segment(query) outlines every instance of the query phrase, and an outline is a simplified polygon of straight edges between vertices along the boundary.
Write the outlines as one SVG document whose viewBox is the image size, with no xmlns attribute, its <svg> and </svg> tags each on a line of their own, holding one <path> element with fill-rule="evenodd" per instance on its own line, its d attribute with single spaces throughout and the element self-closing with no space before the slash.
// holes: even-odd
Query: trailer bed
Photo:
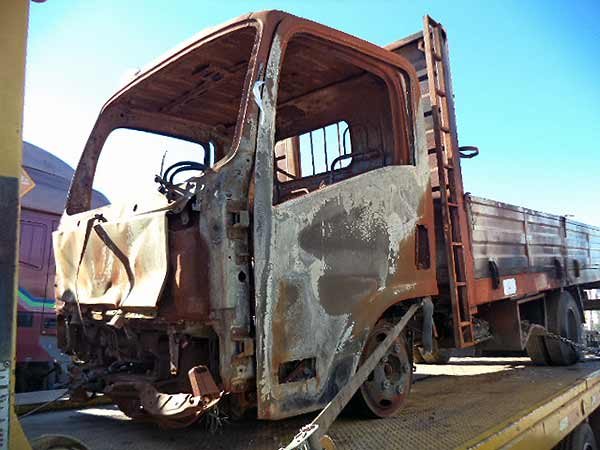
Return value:
<svg viewBox="0 0 600 450">
<path fill-rule="evenodd" d="M 417 449 L 498 448 L 510 443 L 515 448 L 531 446 L 533 438 L 538 448 L 550 448 L 594 409 L 600 400 L 600 362 L 591 360 L 569 367 L 534 367 L 528 358 L 453 358 L 451 364 L 443 366 L 419 366 L 412 394 L 401 414 L 395 418 L 375 420 L 361 420 L 344 417 L 338 419 L 329 433 L 339 449 Z M 131 422 L 113 406 L 66 411 L 56 411 L 29 416 L 21 421 L 29 439 L 44 434 L 70 434 L 80 439 L 91 449 L 190 449 L 265 449 L 273 450 L 287 444 L 300 427 L 312 419 L 312 415 L 277 422 L 255 421 L 236 422 L 225 425 L 221 433 L 209 434 L 202 423 L 185 430 L 160 430 L 154 425 Z"/>
</svg>

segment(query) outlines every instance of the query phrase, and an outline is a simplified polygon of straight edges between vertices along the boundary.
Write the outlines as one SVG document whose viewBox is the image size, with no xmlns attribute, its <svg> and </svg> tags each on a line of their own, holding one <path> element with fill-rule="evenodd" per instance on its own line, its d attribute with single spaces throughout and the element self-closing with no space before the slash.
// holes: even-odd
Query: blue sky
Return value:
<svg viewBox="0 0 600 450">
<path fill-rule="evenodd" d="M 169 1 L 49 0 L 41 4 L 31 3 L 25 106 L 24 139 L 53 152 L 74 167 L 101 106 L 120 85 L 127 73 L 146 64 L 200 30 L 250 11 L 277 8 L 305 17 L 383 45 L 420 30 L 423 15 L 427 13 L 443 23 L 448 31 L 460 144 L 480 146 L 481 156 L 463 163 L 465 189 L 473 194 L 553 213 L 573 215 L 579 220 L 600 226 L 600 0 L 564 1 L 350 1 Z M 97 186 L 114 201 L 122 192 L 127 172 L 143 155 L 133 149 L 125 157 L 123 152 L 105 156 L 103 173 L 98 175 Z"/>
</svg>

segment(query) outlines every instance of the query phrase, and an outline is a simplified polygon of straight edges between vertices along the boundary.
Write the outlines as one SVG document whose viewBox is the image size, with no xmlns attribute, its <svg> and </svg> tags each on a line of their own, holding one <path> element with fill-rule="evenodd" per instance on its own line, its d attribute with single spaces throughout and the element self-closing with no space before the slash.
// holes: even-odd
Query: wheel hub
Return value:
<svg viewBox="0 0 600 450">
<path fill-rule="evenodd" d="M 405 355 L 402 351 L 403 347 L 398 344 L 394 344 L 386 356 L 381 360 L 365 383 L 365 386 L 368 396 L 373 403 L 384 409 L 388 409 L 397 403 L 403 401 L 404 388 L 411 370 L 410 364 Z"/>
</svg>

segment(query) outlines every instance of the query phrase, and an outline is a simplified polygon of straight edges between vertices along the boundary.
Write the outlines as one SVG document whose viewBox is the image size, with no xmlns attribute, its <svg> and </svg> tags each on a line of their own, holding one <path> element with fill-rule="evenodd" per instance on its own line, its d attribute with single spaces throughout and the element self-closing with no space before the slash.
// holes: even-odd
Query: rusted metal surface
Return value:
<svg viewBox="0 0 600 450">
<path fill-rule="evenodd" d="M 162 218 L 162 228 L 138 241 L 143 251 L 163 253 L 144 265 L 138 257 L 130 263 L 151 276 L 155 283 L 164 282 L 164 291 L 158 285 L 149 289 L 139 312 L 116 311 L 113 322 L 104 311 L 105 307 L 84 290 L 79 296 L 84 325 L 72 297 L 58 308 L 63 348 L 83 360 L 93 375 L 88 387 L 92 389 L 96 378 L 106 384 L 105 392 L 122 383 L 145 383 L 161 395 L 193 395 L 185 372 L 199 363 L 208 367 L 222 389 L 242 393 L 229 395 L 228 402 L 238 414 L 253 406 L 252 398 L 254 369 L 252 346 L 248 342 L 251 330 L 248 235 L 240 223 L 232 223 L 232 215 L 247 216 L 247 190 L 250 176 L 257 109 L 248 99 L 248 87 L 259 71 L 257 59 L 264 59 L 269 49 L 268 37 L 277 23 L 276 14 L 267 12 L 237 19 L 222 27 L 207 31 L 140 75 L 111 99 L 103 109 L 85 148 L 72 184 L 66 213 L 62 218 L 61 231 L 74 228 L 77 222 L 84 224 L 98 212 L 89 210 L 89 192 L 97 159 L 109 131 L 118 127 L 130 127 L 172 135 L 188 139 L 214 142 L 218 163 L 204 174 L 200 183 L 192 185 L 194 200 L 184 198 L 169 205 L 164 196 L 141 198 L 134 204 L 112 207 L 102 211 L 107 222 L 103 228 L 113 223 L 146 220 L 149 211 Z M 80 230 L 68 239 L 69 255 L 61 262 L 72 279 L 85 233 Z M 107 292 L 118 290 L 121 297 L 132 286 L 126 269 L 119 270 L 119 283 L 110 283 L 102 276 L 98 277 Z M 82 272 L 94 267 L 94 257 L 108 252 L 93 235 L 84 254 L 91 255 Z M 113 392 L 113 396 L 126 413 L 137 416 L 137 407 Z M 60 285 L 57 294 L 60 298 L 73 289 Z M 168 392 L 153 388 L 156 382 L 168 384 Z M 127 253 L 128 248 L 119 241 L 118 252 Z M 152 264 L 159 265 L 159 274 L 151 275 Z M 267 42 L 262 44 L 260 31 L 265 33 Z M 115 365 L 114 373 L 104 373 Z M 104 341 L 106 348 L 96 347 Z"/>
<path fill-rule="evenodd" d="M 207 367 L 205 366 L 196 366 L 189 370 L 188 375 L 194 396 L 199 397 L 203 397 L 214 398 L 219 396 L 220 392 L 213 379 Z"/>
</svg>

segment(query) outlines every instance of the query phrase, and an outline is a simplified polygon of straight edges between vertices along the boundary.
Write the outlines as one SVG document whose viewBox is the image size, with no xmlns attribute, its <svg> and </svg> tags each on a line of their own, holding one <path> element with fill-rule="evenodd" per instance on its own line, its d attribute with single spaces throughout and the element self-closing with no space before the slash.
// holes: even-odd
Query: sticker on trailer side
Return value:
<svg viewBox="0 0 600 450">
<path fill-rule="evenodd" d="M 10 372 L 10 368 L 0 369 L 0 450 L 8 450 L 8 445 L 9 420 L 10 412 L 9 392 Z"/>
<path fill-rule="evenodd" d="M 513 295 L 517 293 L 517 289 L 516 280 L 515 278 L 511 278 L 507 279 L 503 279 L 503 287 L 504 295 Z"/>
</svg>

